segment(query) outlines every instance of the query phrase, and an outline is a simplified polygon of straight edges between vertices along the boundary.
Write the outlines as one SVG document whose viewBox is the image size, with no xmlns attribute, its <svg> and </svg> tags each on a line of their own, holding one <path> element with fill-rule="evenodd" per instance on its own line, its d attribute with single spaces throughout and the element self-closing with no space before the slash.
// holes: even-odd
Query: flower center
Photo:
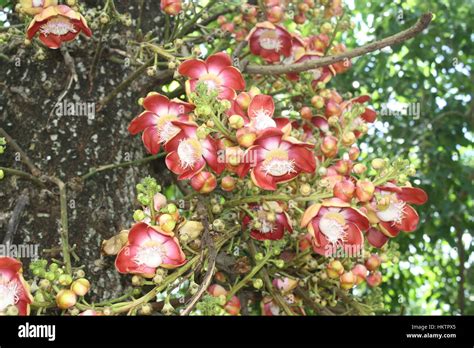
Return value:
<svg viewBox="0 0 474 348">
<path fill-rule="evenodd" d="M 68 20 L 64 18 L 58 17 L 48 21 L 48 22 L 41 26 L 40 31 L 40 32 L 46 36 L 49 34 L 52 34 L 61 36 L 71 32 L 75 33 L 77 31 L 72 23 Z"/>
<path fill-rule="evenodd" d="M 4 311 L 6 308 L 17 303 L 19 301 L 18 290 L 18 285 L 16 281 L 13 281 L 9 282 L 0 284 L 0 312 Z"/>
<path fill-rule="evenodd" d="M 273 232 L 275 228 L 276 227 L 274 222 L 271 222 L 266 219 L 267 213 L 261 207 L 257 212 L 257 219 L 255 219 L 259 222 L 259 226 L 260 227 L 256 228 L 260 233 L 265 234 Z"/>
<path fill-rule="evenodd" d="M 261 47 L 266 50 L 273 50 L 277 52 L 281 50 L 282 46 L 281 40 L 280 40 L 276 31 L 274 30 L 266 30 L 260 35 L 259 42 Z"/>
<path fill-rule="evenodd" d="M 346 222 L 343 216 L 337 212 L 327 212 L 321 219 L 319 223 L 319 228 L 321 232 L 325 235 L 328 242 L 334 246 L 338 244 L 343 244 L 346 240 L 347 236 L 346 227 Z"/>
<path fill-rule="evenodd" d="M 393 225 L 398 224 L 400 224 L 405 214 L 405 209 L 406 203 L 403 201 L 399 201 L 397 202 L 391 202 L 390 204 L 385 210 L 377 211 L 376 214 L 379 219 L 385 222 L 393 221 Z"/>
<path fill-rule="evenodd" d="M 188 168 L 192 168 L 202 155 L 202 150 L 201 145 L 197 139 L 184 139 L 186 140 L 181 140 L 178 146 L 177 151 L 179 159 L 180 159 L 181 165 L 184 169 Z"/>
<path fill-rule="evenodd" d="M 296 172 L 294 168 L 295 168 L 294 160 L 288 160 L 288 153 L 285 151 L 280 149 L 276 149 L 269 151 L 263 164 L 263 169 L 266 175 L 271 174 L 269 175 L 276 176 L 280 176 L 294 172 Z"/>
<path fill-rule="evenodd" d="M 175 116 L 171 115 L 167 115 L 160 117 L 160 118 L 157 125 L 159 140 L 161 143 L 165 143 L 179 132 L 179 128 L 172 124 L 171 120 L 172 121 L 177 119 Z"/>
<path fill-rule="evenodd" d="M 222 86 L 222 81 L 217 75 L 210 73 L 208 73 L 203 75 L 198 79 L 202 82 L 205 83 L 208 88 L 212 90 L 218 88 L 221 84 Z"/>
<path fill-rule="evenodd" d="M 271 116 L 271 114 L 268 110 L 264 110 L 263 108 L 254 112 L 254 116 L 252 122 L 254 127 L 258 130 L 263 130 L 268 128 L 277 127 L 276 123 Z"/>
<path fill-rule="evenodd" d="M 164 251 L 162 245 L 155 242 L 151 245 L 142 247 L 137 253 L 133 261 L 138 265 L 144 265 L 148 267 L 155 268 L 162 264 Z"/>
</svg>

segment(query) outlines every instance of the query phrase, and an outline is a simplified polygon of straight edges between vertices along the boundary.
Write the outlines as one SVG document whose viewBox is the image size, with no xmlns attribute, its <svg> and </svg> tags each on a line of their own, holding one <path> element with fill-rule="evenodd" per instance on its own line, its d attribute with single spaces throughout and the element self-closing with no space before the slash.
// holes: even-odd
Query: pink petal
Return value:
<svg viewBox="0 0 474 348">
<path fill-rule="evenodd" d="M 155 127 L 148 127 L 143 131 L 142 138 L 144 144 L 147 150 L 152 154 L 158 154 L 160 150 L 160 139 L 158 131 L 159 130 Z"/>
<path fill-rule="evenodd" d="M 400 200 L 410 203 L 420 205 L 425 204 L 428 199 L 428 197 L 425 191 L 419 188 L 407 187 L 402 187 L 401 193 L 398 193 L 397 196 Z"/>
<path fill-rule="evenodd" d="M 251 117 L 256 117 L 261 111 L 262 110 L 264 111 L 266 115 L 272 117 L 274 113 L 275 107 L 273 99 L 271 96 L 267 95 L 259 94 L 261 95 L 257 95 L 253 98 L 252 99 L 248 108 L 248 115 Z"/>
<path fill-rule="evenodd" d="M 419 222 L 419 217 L 416 211 L 412 206 L 406 205 L 404 209 L 404 216 L 400 224 L 396 225 L 401 231 L 410 232 L 415 231 Z"/>
<path fill-rule="evenodd" d="M 381 248 L 388 241 L 389 237 L 386 236 L 376 228 L 370 228 L 366 234 L 368 242 L 373 246 L 377 248 Z"/>
<path fill-rule="evenodd" d="M 170 103 L 168 98 L 160 94 L 153 94 L 151 95 L 146 97 L 143 102 L 143 107 L 159 116 L 167 115 L 168 113 L 169 105 Z"/>
<path fill-rule="evenodd" d="M 142 131 L 146 128 L 148 127 L 155 126 L 160 118 L 155 114 L 149 111 L 145 111 L 133 119 L 130 123 L 128 127 L 128 131 L 133 135 L 134 135 Z"/>
<path fill-rule="evenodd" d="M 223 69 L 227 67 L 232 66 L 232 62 L 230 57 L 227 53 L 223 52 L 219 52 L 219 53 L 211 55 L 206 59 L 207 69 L 210 73 L 218 75 Z"/>
<path fill-rule="evenodd" d="M 242 75 L 238 69 L 232 66 L 230 66 L 225 68 L 218 74 L 219 78 L 221 78 L 223 82 L 222 85 L 226 87 L 231 88 L 235 90 L 243 90 L 245 87 L 245 81 Z"/>
<path fill-rule="evenodd" d="M 276 185 L 275 179 L 273 176 L 267 175 L 263 172 L 260 164 L 259 163 L 251 172 L 251 178 L 255 185 L 263 189 L 268 190 L 276 190 L 277 186 Z"/>
<path fill-rule="evenodd" d="M 206 63 L 204 61 L 197 59 L 193 59 L 185 61 L 179 65 L 178 71 L 181 75 L 192 78 L 193 79 L 199 79 L 199 77 L 208 72 Z"/>
</svg>

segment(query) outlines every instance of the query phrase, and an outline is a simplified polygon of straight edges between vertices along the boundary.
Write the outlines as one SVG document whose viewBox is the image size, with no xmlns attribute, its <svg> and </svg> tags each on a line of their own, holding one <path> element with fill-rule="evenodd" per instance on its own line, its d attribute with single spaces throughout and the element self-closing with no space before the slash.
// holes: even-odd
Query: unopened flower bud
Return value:
<svg viewBox="0 0 474 348">
<path fill-rule="evenodd" d="M 56 300 L 57 306 L 61 309 L 67 309 L 72 307 L 76 304 L 77 300 L 77 297 L 75 292 L 70 290 L 60 290 L 56 296 Z"/>
<path fill-rule="evenodd" d="M 373 169 L 378 170 L 385 168 L 386 164 L 386 163 L 383 159 L 379 158 L 378 158 L 371 160 L 371 165 Z"/>
<path fill-rule="evenodd" d="M 337 138 L 331 135 L 323 138 L 323 140 L 321 146 L 320 145 L 321 150 L 325 156 L 330 158 L 335 157 L 338 151 L 338 145 L 337 147 L 338 142 Z"/>
<path fill-rule="evenodd" d="M 349 272 L 343 273 L 340 277 L 340 285 L 342 289 L 348 290 L 352 288 L 353 288 L 354 285 L 356 281 L 356 278 L 354 274 L 350 271 Z"/>
<path fill-rule="evenodd" d="M 339 278 L 339 276 L 343 274 L 344 270 L 344 268 L 342 264 L 339 260 L 332 260 L 327 266 L 327 274 L 329 277 L 330 278 L 335 279 Z"/>
<path fill-rule="evenodd" d="M 259 278 L 253 280 L 253 284 L 254 288 L 258 289 L 262 288 L 263 284 L 263 280 Z"/>
<path fill-rule="evenodd" d="M 356 138 L 353 132 L 345 132 L 342 137 L 342 141 L 343 145 L 348 147 L 355 143 L 356 139 Z"/>
<path fill-rule="evenodd" d="M 139 310 L 139 314 L 144 315 L 148 315 L 152 314 L 153 308 L 151 304 L 147 303 L 141 306 Z"/>
<path fill-rule="evenodd" d="M 234 129 L 239 129 L 243 127 L 244 125 L 244 120 L 242 116 L 238 115 L 235 114 L 235 115 L 230 116 L 229 121 L 229 125 Z"/>
<path fill-rule="evenodd" d="M 361 202 L 367 202 L 371 200 L 373 196 L 375 191 L 375 187 L 373 183 L 369 180 L 359 180 L 356 185 L 356 195 L 357 199 Z"/>
<path fill-rule="evenodd" d="M 58 278 L 58 283 L 63 286 L 67 286 L 71 284 L 73 280 L 71 275 L 67 274 L 61 274 Z"/>
<path fill-rule="evenodd" d="M 357 264 L 353 267 L 352 272 L 356 277 L 356 285 L 358 285 L 364 281 L 366 279 L 367 275 L 367 269 L 364 265 L 360 264 Z"/>
<path fill-rule="evenodd" d="M 366 173 L 367 168 L 364 164 L 360 163 L 358 163 L 353 166 L 352 170 L 355 174 L 359 174 L 359 175 L 364 173 L 365 171 Z"/>
<path fill-rule="evenodd" d="M 135 210 L 133 217 L 134 221 L 138 222 L 143 220 L 144 218 L 145 220 L 146 214 L 142 211 L 144 210 Z"/>
<path fill-rule="evenodd" d="M 367 277 L 366 282 L 367 280 L 367 284 L 371 287 L 375 287 L 379 286 L 382 282 L 382 274 L 378 271 L 376 272 L 370 273 Z"/>
<path fill-rule="evenodd" d="M 85 278 L 81 278 L 76 280 L 71 284 L 70 290 L 71 289 L 76 295 L 80 296 L 82 296 L 86 295 L 90 288 L 90 282 Z"/>
<path fill-rule="evenodd" d="M 370 271 L 375 271 L 379 268 L 381 264 L 381 260 L 379 256 L 377 254 L 373 254 L 366 260 L 365 264 L 366 268 Z"/>
<path fill-rule="evenodd" d="M 299 189 L 300 193 L 304 196 L 307 196 L 312 193 L 311 192 L 312 190 L 310 185 L 306 183 L 304 184 L 302 184 Z"/>
</svg>

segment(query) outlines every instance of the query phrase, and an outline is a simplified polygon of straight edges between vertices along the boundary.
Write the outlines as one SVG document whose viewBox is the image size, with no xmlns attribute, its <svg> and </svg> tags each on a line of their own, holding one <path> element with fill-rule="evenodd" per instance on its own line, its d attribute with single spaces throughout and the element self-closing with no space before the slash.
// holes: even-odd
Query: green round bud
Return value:
<svg viewBox="0 0 474 348">
<path fill-rule="evenodd" d="M 58 281 L 60 285 L 67 286 L 71 284 L 73 280 L 72 276 L 68 274 L 62 274 L 58 276 Z"/>
<path fill-rule="evenodd" d="M 49 268 L 50 271 L 54 272 L 59 269 L 59 265 L 56 263 L 51 263 L 48 268 Z"/>
<path fill-rule="evenodd" d="M 178 209 L 176 205 L 172 203 L 171 203 L 167 205 L 167 209 L 168 213 L 172 214 L 176 212 Z"/>
<path fill-rule="evenodd" d="M 254 288 L 258 289 L 262 288 L 263 284 L 263 280 L 259 278 L 253 280 L 253 284 Z"/>
<path fill-rule="evenodd" d="M 146 215 L 143 211 L 144 210 L 135 210 L 134 214 L 133 215 L 133 219 L 137 222 L 141 221 L 145 219 Z"/>
<path fill-rule="evenodd" d="M 47 271 L 49 272 L 46 272 L 44 276 L 45 278 L 46 279 L 50 281 L 54 281 L 56 278 L 56 276 L 54 272 Z"/>
<path fill-rule="evenodd" d="M 283 268 L 285 264 L 284 260 L 278 259 L 280 260 L 276 260 L 275 263 L 276 267 L 281 268 Z"/>
<path fill-rule="evenodd" d="M 137 195 L 137 199 L 142 205 L 146 205 L 145 206 L 150 204 L 150 199 L 147 194 L 140 193 Z"/>
<path fill-rule="evenodd" d="M 262 253 L 259 253 L 255 254 L 255 259 L 256 261 L 260 261 L 263 260 L 264 256 Z"/>
</svg>

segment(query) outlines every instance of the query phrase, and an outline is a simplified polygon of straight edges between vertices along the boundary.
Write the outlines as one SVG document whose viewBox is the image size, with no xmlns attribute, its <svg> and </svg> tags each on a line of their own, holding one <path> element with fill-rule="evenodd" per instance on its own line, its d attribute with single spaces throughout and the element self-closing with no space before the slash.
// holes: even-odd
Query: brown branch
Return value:
<svg viewBox="0 0 474 348">
<path fill-rule="evenodd" d="M 28 189 L 24 189 L 19 197 L 13 210 L 12 215 L 9 221 L 7 229 L 7 233 L 5 235 L 3 240 L 3 244 L 8 244 L 12 242 L 20 221 L 22 213 L 24 209 L 29 203 Z"/>
<path fill-rule="evenodd" d="M 422 31 L 427 28 L 433 17 L 432 13 L 429 12 L 422 15 L 416 23 L 412 27 L 393 35 L 382 39 L 340 54 L 322 57 L 321 59 L 309 60 L 304 62 L 285 65 L 276 65 L 266 66 L 251 64 L 247 65 L 243 71 L 250 74 L 271 75 L 276 75 L 294 72 L 301 72 L 332 64 L 341 61 L 364 55 L 371 52 L 381 49 L 388 46 L 392 46 L 408 40 L 412 38 Z"/>
</svg>

